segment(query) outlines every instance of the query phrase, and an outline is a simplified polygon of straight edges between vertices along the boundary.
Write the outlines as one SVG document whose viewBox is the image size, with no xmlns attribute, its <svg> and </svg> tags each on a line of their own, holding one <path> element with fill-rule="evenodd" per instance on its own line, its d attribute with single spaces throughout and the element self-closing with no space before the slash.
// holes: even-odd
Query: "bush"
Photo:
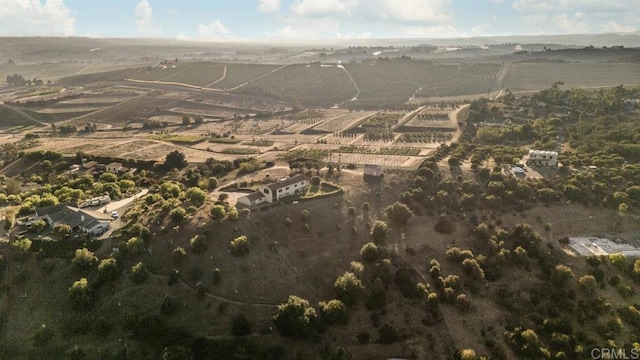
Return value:
<svg viewBox="0 0 640 360">
<path fill-rule="evenodd" d="M 389 229 L 387 224 L 383 221 L 375 221 L 371 229 L 370 234 L 373 241 L 376 245 L 383 245 L 386 241 L 389 235 Z"/>
<path fill-rule="evenodd" d="M 120 275 L 119 267 L 115 258 L 108 258 L 100 261 L 98 268 L 98 277 L 100 281 L 107 281 L 117 279 Z"/>
<path fill-rule="evenodd" d="M 86 248 L 76 249 L 74 258 L 72 260 L 72 265 L 79 269 L 85 269 L 90 267 L 94 265 L 98 262 L 98 258 L 94 254 L 94 253 L 90 251 Z"/>
<path fill-rule="evenodd" d="M 226 216 L 226 211 L 224 206 L 220 205 L 216 205 L 211 208 L 210 213 L 212 219 L 219 221 L 223 220 Z"/>
<path fill-rule="evenodd" d="M 44 324 L 42 324 L 36 331 L 33 337 L 34 344 L 38 347 L 43 347 L 47 346 L 50 342 L 54 335 L 53 331 Z"/>
<path fill-rule="evenodd" d="M 207 240 L 205 236 L 203 235 L 197 235 L 190 239 L 190 246 L 193 253 L 197 254 L 201 254 L 205 252 L 207 248 Z"/>
<path fill-rule="evenodd" d="M 206 202 L 208 195 L 206 192 L 201 189 L 197 187 L 191 187 L 186 190 L 185 194 L 187 199 L 195 206 L 199 208 L 200 207 Z"/>
<path fill-rule="evenodd" d="M 406 204 L 400 202 L 396 202 L 385 209 L 385 213 L 389 219 L 392 223 L 399 226 L 403 226 L 407 224 L 409 219 L 413 217 L 413 213 Z"/>
<path fill-rule="evenodd" d="M 232 335 L 240 337 L 245 336 L 251 334 L 251 325 L 248 319 L 242 314 L 238 314 L 232 319 L 231 330 Z"/>
<path fill-rule="evenodd" d="M 204 298 L 206 295 L 206 288 L 202 282 L 198 282 L 196 285 L 197 297 L 200 299 L 204 299 Z"/>
<path fill-rule="evenodd" d="M 183 221 L 187 213 L 185 209 L 181 207 L 177 207 L 177 208 L 172 209 L 169 214 L 170 218 L 173 222 L 179 223 L 179 222 Z"/>
<path fill-rule="evenodd" d="M 334 299 L 327 302 L 319 302 L 320 316 L 329 324 L 344 324 L 347 322 L 348 318 L 347 310 L 345 305 L 342 301 Z"/>
<path fill-rule="evenodd" d="M 179 306 L 179 303 L 175 300 L 167 295 L 166 294 L 161 305 L 160 313 L 166 316 L 170 316 L 174 314 L 177 310 Z"/>
<path fill-rule="evenodd" d="M 219 269 L 217 268 L 215 268 L 212 273 L 212 284 L 214 285 L 218 285 L 221 281 L 221 273 Z"/>
<path fill-rule="evenodd" d="M 287 226 L 291 226 L 292 222 L 292 220 L 291 219 L 287 217 L 285 220 L 285 225 Z"/>
<path fill-rule="evenodd" d="M 93 294 L 90 286 L 89 286 L 87 278 L 82 278 L 74 283 L 68 290 L 69 299 L 73 306 L 77 309 L 86 309 L 90 307 L 93 303 Z"/>
<path fill-rule="evenodd" d="M 176 247 L 172 252 L 172 258 L 174 263 L 178 265 L 180 265 L 184 260 L 187 254 L 185 249 L 181 247 Z"/>
<path fill-rule="evenodd" d="M 379 333 L 379 337 L 378 342 L 382 344 L 392 344 L 398 341 L 399 340 L 399 336 L 397 331 L 392 325 L 388 324 L 384 324 L 378 329 Z"/>
<path fill-rule="evenodd" d="M 334 283 L 334 287 L 338 294 L 338 298 L 348 306 L 354 305 L 361 297 L 364 289 L 364 287 L 361 281 L 354 273 L 350 272 L 345 272 L 344 274 L 337 278 Z"/>
<path fill-rule="evenodd" d="M 455 225 L 451 219 L 449 219 L 449 217 L 445 215 L 440 215 L 440 216 L 437 222 L 434 227 L 435 231 L 442 234 L 452 234 L 455 230 Z"/>
<path fill-rule="evenodd" d="M 381 256 L 379 247 L 374 243 L 370 242 L 370 243 L 365 244 L 361 249 L 360 253 L 362 258 L 365 262 L 372 263 L 376 262 L 380 257 Z"/>
<path fill-rule="evenodd" d="M 229 208 L 228 215 L 228 219 L 231 221 L 237 221 L 239 217 L 239 213 L 237 209 L 237 208 L 232 206 L 232 207 Z"/>
<path fill-rule="evenodd" d="M 364 202 L 362 207 L 363 211 L 369 211 L 370 209 L 370 204 L 368 202 Z"/>
<path fill-rule="evenodd" d="M 247 237 L 243 235 L 236 238 L 230 243 L 231 250 L 231 254 L 234 256 L 239 257 L 246 255 L 250 252 L 249 244 L 248 239 Z"/>
<path fill-rule="evenodd" d="M 142 262 L 139 262 L 131 268 L 130 279 L 136 284 L 140 284 L 144 282 L 148 277 L 148 273 L 146 268 Z"/>
<path fill-rule="evenodd" d="M 145 246 L 144 242 L 141 238 L 137 237 L 131 237 L 125 244 L 124 249 L 125 247 L 125 252 L 130 255 L 135 255 L 142 254 L 145 250 Z"/>
<path fill-rule="evenodd" d="M 302 338 L 310 334 L 311 328 L 317 317 L 315 309 L 311 306 L 307 300 L 291 295 L 286 303 L 278 305 L 278 312 L 273 316 L 273 323 L 281 335 L 293 338 Z"/>
<path fill-rule="evenodd" d="M 354 207 L 349 207 L 348 210 L 348 215 L 353 216 L 357 215 L 356 214 L 356 208 Z"/>
<path fill-rule="evenodd" d="M 309 216 L 309 211 L 305 209 L 301 211 L 301 216 L 302 220 L 307 220 Z"/>
</svg>

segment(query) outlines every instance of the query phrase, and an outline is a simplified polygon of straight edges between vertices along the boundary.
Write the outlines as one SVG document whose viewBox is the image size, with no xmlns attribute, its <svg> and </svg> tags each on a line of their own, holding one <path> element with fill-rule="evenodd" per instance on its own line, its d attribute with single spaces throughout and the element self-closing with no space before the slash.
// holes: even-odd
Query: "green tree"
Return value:
<svg viewBox="0 0 640 360">
<path fill-rule="evenodd" d="M 226 211 L 223 205 L 216 205 L 211 208 L 210 212 L 211 218 L 217 221 L 220 221 L 224 219 L 226 215 Z"/>
<path fill-rule="evenodd" d="M 172 252 L 172 256 L 173 262 L 177 265 L 181 265 L 184 260 L 185 259 L 187 254 L 185 249 L 182 247 L 176 247 Z"/>
<path fill-rule="evenodd" d="M 195 206 L 199 208 L 200 207 L 206 202 L 208 195 L 206 192 L 199 188 L 195 187 L 190 187 L 192 188 L 187 189 L 185 193 L 186 196 L 189 201 Z"/>
<path fill-rule="evenodd" d="M 206 236 L 202 235 L 197 235 L 190 239 L 190 246 L 192 251 L 196 254 L 201 254 L 205 252 L 207 248 L 207 241 Z"/>
<path fill-rule="evenodd" d="M 74 258 L 72 260 L 72 265 L 79 269 L 85 269 L 90 267 L 94 265 L 98 262 L 98 259 L 93 252 L 89 251 L 86 247 L 81 249 L 76 249 Z"/>
<path fill-rule="evenodd" d="M 174 150 L 166 156 L 164 164 L 164 169 L 166 170 L 177 169 L 181 169 L 186 167 L 188 163 L 187 163 L 185 155 L 181 152 L 177 150 Z"/>
<path fill-rule="evenodd" d="M 399 226 L 403 226 L 407 224 L 410 218 L 413 217 L 413 213 L 406 204 L 400 202 L 396 202 L 385 209 L 385 213 L 389 219 L 392 223 Z"/>
<path fill-rule="evenodd" d="M 235 239 L 231 241 L 230 246 L 231 250 L 231 254 L 234 256 L 239 257 L 246 255 L 250 252 L 249 243 L 249 242 L 247 237 L 243 235 L 243 236 L 236 237 Z"/>
<path fill-rule="evenodd" d="M 142 254 L 145 250 L 145 246 L 144 242 L 141 238 L 137 237 L 131 237 L 125 244 L 124 249 L 125 247 L 125 252 L 130 255 L 137 255 Z"/>
<path fill-rule="evenodd" d="M 142 262 L 139 262 L 131 268 L 130 279 L 136 284 L 140 284 L 144 282 L 148 277 L 148 272 L 145 266 Z"/>
<path fill-rule="evenodd" d="M 334 287 L 338 294 L 338 298 L 344 302 L 345 304 L 350 306 L 355 304 L 361 297 L 364 289 L 364 287 L 361 281 L 354 273 L 350 272 L 345 272 L 344 274 L 338 277 L 334 283 Z"/>
<path fill-rule="evenodd" d="M 169 216 L 172 221 L 176 223 L 182 222 L 185 218 L 187 214 L 187 212 L 184 208 L 180 207 L 176 207 L 170 211 Z"/>
<path fill-rule="evenodd" d="M 52 330 L 44 324 L 42 324 L 36 331 L 33 337 L 34 344 L 38 347 L 44 347 L 48 345 L 53 337 L 54 337 L 54 334 Z"/>
<path fill-rule="evenodd" d="M 389 235 L 389 228 L 386 222 L 382 221 L 375 221 L 371 229 L 370 234 L 373 241 L 376 245 L 383 245 L 386 241 Z"/>
<path fill-rule="evenodd" d="M 120 275 L 120 272 L 116 258 L 107 258 L 102 260 L 101 260 L 98 266 L 98 276 L 101 281 L 105 281 L 117 279 Z"/>
<path fill-rule="evenodd" d="M 53 231 L 53 235 L 60 239 L 67 239 L 70 235 L 72 230 L 70 225 L 66 224 L 59 224 L 54 227 Z"/>
<path fill-rule="evenodd" d="M 69 299 L 74 307 L 78 309 L 85 309 L 90 307 L 93 303 L 93 294 L 88 282 L 87 278 L 82 278 L 74 283 L 68 290 Z"/>
<path fill-rule="evenodd" d="M 327 323 L 332 324 L 345 324 L 348 319 L 348 315 L 346 305 L 342 301 L 335 299 L 325 302 L 319 302 L 320 315 Z"/>
<path fill-rule="evenodd" d="M 310 334 L 311 328 L 317 317 L 315 309 L 309 305 L 308 300 L 292 295 L 290 295 L 286 303 L 278 305 L 278 310 L 273 318 L 273 322 L 281 335 L 293 338 L 302 338 Z"/>
<path fill-rule="evenodd" d="M 362 246 L 360 253 L 362 258 L 365 262 L 371 263 L 375 262 L 380 258 L 381 254 L 380 250 L 376 244 L 372 242 L 370 242 Z"/>
</svg>

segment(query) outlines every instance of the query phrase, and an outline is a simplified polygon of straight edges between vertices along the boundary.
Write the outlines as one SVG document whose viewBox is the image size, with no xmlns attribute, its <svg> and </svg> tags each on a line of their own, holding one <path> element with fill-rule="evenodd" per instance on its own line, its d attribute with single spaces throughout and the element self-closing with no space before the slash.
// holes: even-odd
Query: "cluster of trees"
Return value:
<svg viewBox="0 0 640 360">
<path fill-rule="evenodd" d="M 14 75 L 8 75 L 6 78 L 6 83 L 9 85 L 19 87 L 24 86 L 28 86 L 33 85 L 40 86 L 44 84 L 44 81 L 40 79 L 35 79 L 35 78 L 31 80 L 25 79 L 22 75 L 16 74 L 12 74 Z"/>
</svg>

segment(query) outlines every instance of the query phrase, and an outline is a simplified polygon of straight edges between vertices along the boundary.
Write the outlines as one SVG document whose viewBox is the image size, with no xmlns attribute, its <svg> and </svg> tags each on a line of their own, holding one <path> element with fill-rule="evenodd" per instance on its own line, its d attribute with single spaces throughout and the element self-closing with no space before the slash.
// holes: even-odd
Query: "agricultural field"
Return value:
<svg viewBox="0 0 640 360">
<path fill-rule="evenodd" d="M 628 85 L 640 83 L 640 63 L 569 63 L 547 62 L 537 62 L 535 63 L 514 63 L 505 81 L 504 87 L 514 91 L 523 91 L 538 90 L 547 88 L 557 81 L 565 82 L 565 88 L 578 87 L 616 86 L 621 84 Z"/>
<path fill-rule="evenodd" d="M 135 98 L 101 110 L 70 120 L 70 124 L 83 125 L 87 122 L 94 122 L 111 126 L 122 126 L 133 121 L 139 120 L 143 118 L 147 118 L 159 109 L 168 107 L 175 101 L 170 99 L 154 98 Z"/>
<path fill-rule="evenodd" d="M 413 96 L 420 98 L 441 97 L 467 95 L 485 94 L 489 91 L 498 89 L 500 86 L 498 82 L 498 76 L 501 66 L 492 64 L 471 66 L 463 64 L 458 64 L 454 65 L 442 65 L 438 66 L 437 70 L 429 73 L 430 77 Z"/>
<path fill-rule="evenodd" d="M 235 93 L 266 97 L 289 102 L 295 106 L 331 107 L 336 104 L 344 102 L 353 98 L 357 92 L 356 88 L 343 68 L 336 66 L 323 66 L 315 64 L 301 64 L 289 65 L 270 74 L 237 89 Z"/>
<path fill-rule="evenodd" d="M 40 79 L 46 81 L 55 81 L 62 78 L 74 75 L 99 73 L 130 68 L 132 65 L 125 65 L 105 63 L 55 63 L 33 64 L 12 64 L 2 63 L 0 66 L 0 83 L 4 82 L 7 76 L 15 74 L 21 75 L 26 79 Z"/>
<path fill-rule="evenodd" d="M 401 132 L 439 131 L 454 131 L 457 129 L 457 125 L 450 119 L 450 115 L 448 112 L 436 111 L 429 109 L 425 109 L 411 118 L 410 120 L 396 130 L 396 131 Z"/>
<path fill-rule="evenodd" d="M 375 113 L 373 112 L 350 112 L 330 119 L 318 125 L 313 128 L 315 130 L 324 131 L 332 133 L 337 133 L 354 126 L 360 121 L 367 117 Z"/>
<path fill-rule="evenodd" d="M 266 74 L 280 67 L 279 65 L 253 64 L 227 64 L 225 77 L 209 87 L 211 88 L 224 89 L 230 89 L 246 83 Z"/>
</svg>

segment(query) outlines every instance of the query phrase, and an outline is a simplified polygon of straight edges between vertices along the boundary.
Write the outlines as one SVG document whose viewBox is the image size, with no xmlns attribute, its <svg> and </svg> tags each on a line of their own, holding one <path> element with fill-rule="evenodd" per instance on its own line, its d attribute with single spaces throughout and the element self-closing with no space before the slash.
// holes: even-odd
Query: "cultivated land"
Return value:
<svg viewBox="0 0 640 360">
<path fill-rule="evenodd" d="M 78 63 L 38 61 L 9 41 L 0 54 L 16 63 L 0 65 L 0 71 L 46 80 L 42 85 L 0 86 L 0 230 L 0 358 L 23 359 L 50 358 L 184 358 L 311 359 L 477 359 L 471 352 L 494 359 L 587 359 L 591 348 L 604 346 L 637 347 L 640 319 L 637 286 L 640 281 L 640 261 L 617 257 L 578 257 L 566 247 L 565 237 L 596 235 L 638 244 L 640 130 L 637 49 L 601 49 L 534 44 L 517 53 L 512 44 L 461 47 L 419 46 L 323 49 L 215 48 L 189 43 L 178 49 L 162 42 L 146 45 L 78 39 L 68 50 Z M 64 228 L 22 224 L 36 210 L 58 202 L 76 204 L 108 193 L 114 201 L 131 197 L 144 187 L 150 192 L 122 209 L 111 230 L 99 240 Z M 265 184 L 299 172 L 313 184 L 304 195 L 244 210 L 234 201 Z M 559 169 L 528 168 L 524 177 L 514 177 L 510 171 L 530 149 L 561 149 Z M 82 169 L 82 159 L 108 163 L 116 160 L 137 171 L 111 174 Z M 287 318 L 284 305 L 291 294 L 303 298 L 315 309 Z M 385 175 L 380 181 L 363 182 L 364 164 L 382 165 Z M 97 58 L 116 54 L 128 60 L 98 73 Z M 42 40 L 30 39 L 22 47 L 41 49 L 55 59 L 59 50 Z M 148 63 L 145 51 L 166 60 Z M 99 260 L 116 261 L 113 271 Z M 290 306 L 306 304 L 292 297 Z M 81 277 L 88 280 L 85 294 L 82 289 Z"/>
</svg>

